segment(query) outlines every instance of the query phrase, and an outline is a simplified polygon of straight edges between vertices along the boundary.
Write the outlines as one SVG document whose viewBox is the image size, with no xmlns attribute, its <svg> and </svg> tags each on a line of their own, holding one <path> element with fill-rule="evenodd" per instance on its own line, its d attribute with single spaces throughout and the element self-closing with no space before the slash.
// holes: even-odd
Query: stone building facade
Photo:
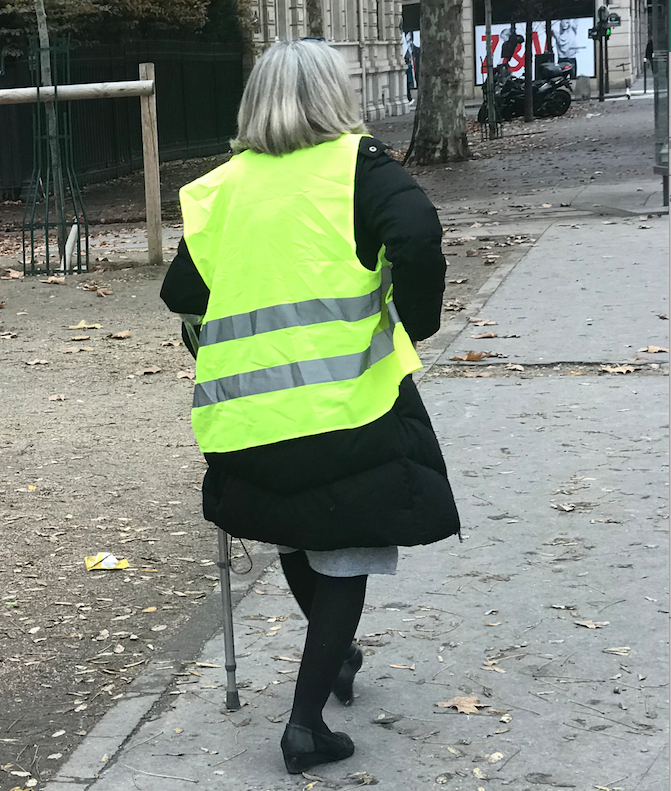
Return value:
<svg viewBox="0 0 671 791">
<path fill-rule="evenodd" d="M 251 0 L 250 6 L 254 24 L 253 39 L 255 50 L 259 53 L 276 41 L 315 35 L 314 24 L 309 24 L 309 3 L 318 3 L 321 7 L 321 33 L 328 43 L 340 51 L 348 63 L 355 90 L 359 98 L 365 120 L 370 121 L 407 113 L 410 108 L 406 96 L 406 68 L 402 54 L 400 25 L 401 21 L 401 0 Z"/>
</svg>

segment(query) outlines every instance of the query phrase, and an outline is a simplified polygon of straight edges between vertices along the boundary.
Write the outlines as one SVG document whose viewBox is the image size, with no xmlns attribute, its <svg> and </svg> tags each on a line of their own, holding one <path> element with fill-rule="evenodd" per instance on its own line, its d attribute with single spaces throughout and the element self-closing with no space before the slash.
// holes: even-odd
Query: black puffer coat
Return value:
<svg viewBox="0 0 671 791">
<path fill-rule="evenodd" d="M 208 468 L 203 485 L 203 516 L 235 536 L 307 549 L 324 550 L 348 547 L 428 544 L 458 532 L 459 520 L 439 445 L 411 376 L 400 384 L 399 397 L 389 413 L 362 427 L 325 433 L 222 454 L 206 454 Z M 386 255 L 393 265 L 394 301 L 410 338 L 415 342 L 434 334 L 439 326 L 446 265 L 441 251 L 441 228 L 433 205 L 400 165 L 384 153 L 383 143 L 363 137 L 356 166 L 354 207 L 357 254 L 362 264 L 373 270 L 380 245 L 386 244 Z M 209 294 L 182 241 L 164 282 L 161 296 L 171 311 L 204 315 Z"/>
</svg>

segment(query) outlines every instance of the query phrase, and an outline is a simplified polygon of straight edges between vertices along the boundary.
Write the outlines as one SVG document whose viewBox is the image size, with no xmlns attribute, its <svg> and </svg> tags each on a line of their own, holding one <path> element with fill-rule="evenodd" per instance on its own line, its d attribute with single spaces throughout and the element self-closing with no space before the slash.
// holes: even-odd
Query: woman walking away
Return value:
<svg viewBox="0 0 671 791">
<path fill-rule="evenodd" d="M 234 536 L 277 544 L 288 585 L 309 622 L 290 720 L 280 743 L 289 773 L 351 756 L 355 747 L 347 734 L 331 732 L 321 716 L 331 691 L 345 704 L 352 703 L 354 678 L 364 655 L 353 640 L 361 616 L 368 574 L 395 574 L 399 546 L 430 544 L 458 532 L 459 522 L 440 448 L 410 373 L 422 367 L 412 344 L 435 333 L 439 327 L 445 269 L 441 248 L 441 227 L 432 204 L 399 164 L 384 153 L 384 145 L 366 134 L 343 58 L 320 40 L 278 42 L 257 61 L 246 86 L 238 115 L 238 136 L 232 143 L 233 159 L 180 190 L 185 234 L 160 292 L 168 307 L 200 327 L 192 417 L 194 433 L 209 465 L 203 485 L 204 516 Z"/>
</svg>

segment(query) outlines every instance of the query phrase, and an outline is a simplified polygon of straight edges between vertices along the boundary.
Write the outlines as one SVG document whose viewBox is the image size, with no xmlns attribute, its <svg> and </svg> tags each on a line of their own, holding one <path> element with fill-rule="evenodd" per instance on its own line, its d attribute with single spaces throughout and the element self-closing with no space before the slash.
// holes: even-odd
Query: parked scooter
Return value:
<svg viewBox="0 0 671 791">
<path fill-rule="evenodd" d="M 572 95 L 570 79 L 571 67 L 569 63 L 556 64 L 546 63 L 540 67 L 545 79 L 534 80 L 532 84 L 533 92 L 533 111 L 535 117 L 559 117 L 566 113 L 572 103 Z M 515 117 L 524 117 L 525 105 L 524 80 L 512 76 L 506 65 L 502 64 L 494 68 L 494 86 L 495 104 L 500 120 L 508 121 Z M 485 124 L 488 120 L 488 112 L 486 94 L 488 76 L 482 86 L 484 101 L 478 113 L 478 123 Z"/>
</svg>

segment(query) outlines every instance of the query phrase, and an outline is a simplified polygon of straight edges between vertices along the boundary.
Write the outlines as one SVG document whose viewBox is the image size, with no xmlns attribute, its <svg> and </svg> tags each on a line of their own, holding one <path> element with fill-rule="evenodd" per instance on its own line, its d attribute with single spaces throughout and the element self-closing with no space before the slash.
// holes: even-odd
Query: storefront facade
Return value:
<svg viewBox="0 0 671 791">
<path fill-rule="evenodd" d="M 567 0 L 567 2 L 553 3 L 550 18 L 534 20 L 532 43 L 534 56 L 542 56 L 551 48 L 554 60 L 571 62 L 575 69 L 575 76 L 588 76 L 592 82 L 592 92 L 596 92 L 597 44 L 588 37 L 588 31 L 595 23 L 597 8 L 603 3 L 593 0 Z M 645 52 L 650 27 L 647 0 L 611 0 L 607 10 L 620 18 L 620 25 L 612 27 L 608 45 L 608 79 L 610 92 L 621 92 L 643 73 Z M 480 97 L 480 86 L 484 80 L 486 52 L 484 17 L 484 0 L 464 0 L 463 8 L 464 62 L 465 99 Z M 515 37 L 523 40 L 515 47 L 510 63 L 515 76 L 523 76 L 525 23 L 519 14 L 520 3 L 515 0 L 493 0 L 492 44 L 494 65 L 501 62 L 504 45 Z M 417 29 L 413 37 L 419 42 L 419 3 L 415 0 L 403 0 L 403 11 L 406 31 L 417 19 Z"/>
</svg>

